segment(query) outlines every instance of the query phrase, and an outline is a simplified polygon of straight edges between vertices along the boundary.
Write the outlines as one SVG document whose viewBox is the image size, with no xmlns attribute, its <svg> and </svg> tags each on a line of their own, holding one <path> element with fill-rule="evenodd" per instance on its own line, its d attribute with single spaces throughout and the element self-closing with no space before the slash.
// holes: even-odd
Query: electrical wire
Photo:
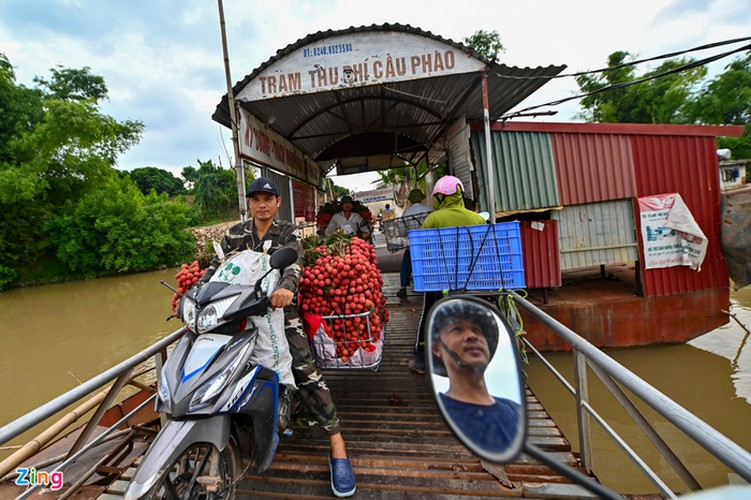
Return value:
<svg viewBox="0 0 751 500">
<path fill-rule="evenodd" d="M 500 116 L 499 120 L 506 120 L 539 108 L 551 106 L 556 106 L 572 100 L 580 99 L 604 92 L 623 88 L 652 80 L 698 67 L 746 50 L 751 50 L 751 44 L 748 45 L 686 64 L 658 74 L 653 75 L 636 80 L 609 85 L 593 91 L 568 97 L 538 105 L 528 107 L 507 115 Z"/>
<path fill-rule="evenodd" d="M 569 73 L 552 76 L 513 76 L 496 73 L 496 76 L 507 79 L 517 79 L 521 80 L 528 79 L 553 79 L 569 77 L 575 77 L 611 71 L 637 65 L 643 63 L 677 56 L 689 53 L 708 49 L 730 44 L 743 42 L 751 40 L 751 37 L 743 37 L 703 45 L 689 49 L 668 53 L 644 59 L 636 60 L 609 67 L 573 73 Z"/>
</svg>

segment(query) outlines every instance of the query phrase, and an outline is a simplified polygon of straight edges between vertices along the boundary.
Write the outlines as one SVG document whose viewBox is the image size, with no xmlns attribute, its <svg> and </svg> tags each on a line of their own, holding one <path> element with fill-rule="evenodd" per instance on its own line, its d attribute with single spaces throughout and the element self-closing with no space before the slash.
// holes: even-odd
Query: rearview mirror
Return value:
<svg viewBox="0 0 751 500">
<path fill-rule="evenodd" d="M 507 462 L 519 454 L 526 439 L 526 410 L 522 378 L 520 374 L 516 341 L 497 309 L 488 302 L 475 297 L 458 295 L 444 298 L 434 304 L 427 318 L 426 353 L 432 389 L 440 409 L 448 425 L 465 446 L 480 457 L 493 462 Z"/>
<path fill-rule="evenodd" d="M 297 251 L 290 247 L 282 247 L 272 253 L 270 259 L 270 266 L 275 269 L 283 269 L 296 262 L 298 258 Z"/>
</svg>

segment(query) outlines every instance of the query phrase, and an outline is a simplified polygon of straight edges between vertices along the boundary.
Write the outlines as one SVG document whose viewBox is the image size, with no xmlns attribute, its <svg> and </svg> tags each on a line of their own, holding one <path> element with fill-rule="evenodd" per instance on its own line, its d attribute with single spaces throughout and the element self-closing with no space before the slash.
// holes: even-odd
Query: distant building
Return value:
<svg viewBox="0 0 751 500">
<path fill-rule="evenodd" d="M 375 216 L 384 209 L 386 204 L 390 204 L 392 209 L 396 211 L 398 216 L 400 212 L 399 208 L 395 205 L 395 193 L 393 188 L 388 187 L 378 189 L 354 193 L 353 198 L 366 205 L 371 212 Z"/>
<path fill-rule="evenodd" d="M 726 191 L 740 187 L 745 186 L 747 181 L 747 166 L 751 161 L 751 160 L 725 160 L 719 162 L 720 178 L 720 187 L 722 191 Z"/>
</svg>

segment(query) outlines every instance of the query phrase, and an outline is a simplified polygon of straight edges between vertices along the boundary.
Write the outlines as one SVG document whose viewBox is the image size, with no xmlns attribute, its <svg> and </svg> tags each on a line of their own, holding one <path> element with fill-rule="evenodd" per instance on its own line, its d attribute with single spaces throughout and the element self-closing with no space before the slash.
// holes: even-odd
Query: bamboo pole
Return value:
<svg viewBox="0 0 751 500">
<path fill-rule="evenodd" d="M 239 140 L 238 113 L 231 82 L 231 76 L 226 31 L 223 4 L 222 0 L 218 0 L 218 6 L 220 21 L 220 27 L 224 61 L 225 77 L 227 89 L 228 104 L 232 135 L 233 148 L 237 186 L 238 201 L 241 219 L 243 221 L 247 220 L 245 181 L 245 174 L 244 167 L 240 152 Z"/>
<path fill-rule="evenodd" d="M 0 477 L 3 477 L 13 470 L 19 465 L 36 453 L 70 425 L 74 423 L 102 402 L 106 396 L 109 390 L 105 390 L 86 401 L 70 412 L 0 463 Z"/>
</svg>

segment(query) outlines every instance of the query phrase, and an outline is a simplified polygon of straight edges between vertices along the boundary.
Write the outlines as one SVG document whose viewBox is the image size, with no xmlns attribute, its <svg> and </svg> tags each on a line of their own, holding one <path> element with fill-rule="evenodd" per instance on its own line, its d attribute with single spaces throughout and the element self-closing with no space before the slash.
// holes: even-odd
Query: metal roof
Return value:
<svg viewBox="0 0 751 500">
<path fill-rule="evenodd" d="M 383 169 L 421 161 L 428 155 L 432 164 L 444 160 L 443 147 L 432 147 L 452 122 L 465 115 L 468 120 L 483 119 L 482 72 L 474 72 L 417 78 L 411 80 L 344 87 L 313 93 L 299 93 L 269 98 L 235 101 L 318 163 L 325 173 L 337 164 L 340 174 Z M 489 108 L 493 120 L 510 110 L 566 67 L 562 66 L 522 68 L 493 63 L 463 45 L 408 25 L 383 24 L 317 32 L 288 45 L 234 85 L 232 91 L 235 98 L 258 77 L 306 47 L 321 47 L 327 39 L 362 33 L 383 33 L 385 38 L 397 33 L 422 37 L 444 44 L 478 63 L 478 67 L 487 68 Z M 229 128 L 228 97 L 225 93 L 211 118 Z M 363 144 L 370 144 L 369 150 L 364 150 Z"/>
</svg>

